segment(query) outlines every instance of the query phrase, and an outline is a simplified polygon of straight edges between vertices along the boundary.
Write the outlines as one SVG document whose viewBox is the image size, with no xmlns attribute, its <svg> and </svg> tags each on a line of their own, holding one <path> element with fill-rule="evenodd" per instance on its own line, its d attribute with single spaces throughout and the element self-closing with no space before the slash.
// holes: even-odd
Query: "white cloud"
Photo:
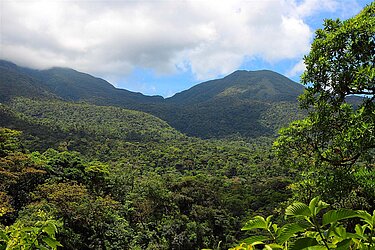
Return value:
<svg viewBox="0 0 375 250">
<path fill-rule="evenodd" d="M 305 71 L 306 67 L 306 65 L 305 65 L 303 60 L 301 60 L 296 64 L 294 65 L 292 69 L 288 72 L 286 74 L 287 77 L 294 77 L 300 75 Z"/>
<path fill-rule="evenodd" d="M 337 1 L 333 0 L 327 0 L 323 1 L 319 0 L 307 0 L 298 5 L 296 3 L 295 6 L 295 13 L 299 16 L 305 17 L 314 14 L 314 12 L 323 10 L 325 11 L 329 11 L 333 12 L 334 11 L 339 7 L 339 3 Z"/>
<path fill-rule="evenodd" d="M 193 1 L 73 1 L 69 0 L 29 1 L 1 1 L 1 44 L 0 57 L 27 66 L 41 68 L 56 66 L 71 67 L 101 76 L 119 76 L 128 74 L 136 67 L 149 68 L 160 74 L 169 73 L 174 71 L 191 69 L 198 79 L 205 79 L 230 72 L 239 67 L 245 58 L 261 58 L 269 62 L 275 62 L 285 59 L 296 59 L 308 52 L 313 32 L 303 19 L 322 9 L 335 10 L 337 3 L 331 0 L 306 0 L 302 2 L 291 0 L 235 1 Z"/>
</svg>

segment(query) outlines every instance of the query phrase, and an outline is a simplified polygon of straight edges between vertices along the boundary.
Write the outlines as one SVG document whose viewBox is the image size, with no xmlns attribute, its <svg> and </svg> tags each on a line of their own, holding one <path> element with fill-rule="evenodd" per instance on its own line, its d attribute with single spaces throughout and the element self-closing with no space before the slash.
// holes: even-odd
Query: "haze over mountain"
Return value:
<svg viewBox="0 0 375 250">
<path fill-rule="evenodd" d="M 68 101 L 85 101 L 98 104 L 109 105 L 125 106 L 134 104 L 156 102 L 161 101 L 163 98 L 159 96 L 146 96 L 142 94 L 116 88 L 108 82 L 102 79 L 68 68 L 53 68 L 45 70 L 37 70 L 21 67 L 7 61 L 0 60 L 0 69 L 2 73 L 1 82 L 1 87 L 6 86 L 15 96 L 19 95 L 32 97 L 37 96 L 44 96 L 48 92 L 49 96 L 54 95 Z M 3 75 L 8 77 L 3 77 Z"/>
<path fill-rule="evenodd" d="M 178 130 L 188 135 L 206 138 L 235 136 L 254 137 L 269 135 L 274 135 L 276 130 L 301 115 L 297 108 L 297 97 L 303 92 L 304 87 L 277 73 L 268 70 L 254 71 L 247 71 L 243 70 L 237 71 L 221 79 L 213 80 L 199 84 L 187 90 L 165 99 L 160 96 L 148 96 L 126 90 L 116 88 L 105 80 L 67 68 L 53 68 L 46 70 L 37 70 L 20 67 L 10 62 L 0 61 L 1 78 L 0 83 L 0 101 L 8 101 L 17 96 L 47 99 L 59 99 L 67 101 L 82 101 L 98 105 L 113 106 L 118 106 L 150 113 L 160 117 Z"/>
</svg>

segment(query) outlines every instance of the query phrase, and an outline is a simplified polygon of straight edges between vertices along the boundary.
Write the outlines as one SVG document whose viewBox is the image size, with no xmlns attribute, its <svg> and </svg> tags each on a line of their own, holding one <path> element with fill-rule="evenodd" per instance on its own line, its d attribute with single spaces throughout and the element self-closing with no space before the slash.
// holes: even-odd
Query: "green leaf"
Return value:
<svg viewBox="0 0 375 250">
<path fill-rule="evenodd" d="M 21 229 L 24 230 L 22 231 L 28 232 L 37 231 L 35 230 L 39 228 L 31 227 L 25 227 Z"/>
<path fill-rule="evenodd" d="M 319 196 L 312 199 L 309 204 L 309 208 L 313 216 L 315 216 L 323 209 L 328 207 L 329 205 L 329 204 L 323 201 L 321 201 Z"/>
<path fill-rule="evenodd" d="M 339 226 L 334 227 L 332 231 L 336 236 L 341 238 L 342 239 L 346 239 L 346 228 L 345 228 L 341 225 Z"/>
<path fill-rule="evenodd" d="M 367 212 L 362 210 L 358 210 L 357 213 L 359 218 L 363 219 L 362 220 L 370 225 L 374 226 L 375 222 L 374 224 L 375 217 L 374 219 L 375 215 L 375 210 L 374 212 L 374 216 L 372 216 Z"/>
<path fill-rule="evenodd" d="M 366 225 L 360 226 L 362 225 L 357 224 L 355 227 L 356 234 L 362 237 L 364 237 L 364 232 L 367 227 Z"/>
<path fill-rule="evenodd" d="M 273 243 L 271 244 L 265 245 L 268 246 L 272 249 L 283 249 L 284 247 L 283 246 L 278 244 Z"/>
<path fill-rule="evenodd" d="M 261 216 L 256 216 L 251 220 L 249 220 L 241 230 L 246 230 L 259 229 L 267 229 L 267 223 L 265 219 Z"/>
<path fill-rule="evenodd" d="M 240 242 L 243 242 L 250 245 L 251 244 L 255 243 L 256 242 L 263 242 L 265 240 L 269 240 L 269 237 L 258 235 L 260 236 L 252 236 L 247 238 Z"/>
<path fill-rule="evenodd" d="M 57 246 L 63 246 L 55 239 L 53 239 L 49 237 L 44 237 L 42 240 L 50 247 L 53 249 L 57 249 Z"/>
<path fill-rule="evenodd" d="M 279 233 L 277 238 L 277 242 L 280 244 L 284 244 L 287 241 L 295 234 L 299 232 L 303 232 L 306 229 L 310 227 L 310 225 L 306 223 L 290 223 L 292 224 L 287 224 L 280 228 Z"/>
<path fill-rule="evenodd" d="M 336 249 L 337 250 L 345 250 L 350 249 L 350 247 L 351 239 L 347 239 L 345 240 L 344 240 L 338 243 Z"/>
<path fill-rule="evenodd" d="M 272 226 L 271 218 L 272 220 L 273 215 L 271 215 L 266 218 L 267 230 L 270 226 L 271 224 Z"/>
<path fill-rule="evenodd" d="M 333 210 L 329 211 L 323 215 L 323 226 L 327 225 L 328 224 L 337 222 L 340 220 L 349 218 L 358 217 L 358 213 L 356 211 L 349 209 L 341 209 L 337 210 Z"/>
<path fill-rule="evenodd" d="M 54 224 L 50 223 L 48 223 L 48 225 L 43 228 L 42 231 L 46 233 L 50 236 L 54 236 L 56 231 L 56 228 Z"/>
<path fill-rule="evenodd" d="M 311 238 L 307 237 L 306 238 L 302 238 L 295 241 L 294 243 L 290 244 L 290 250 L 300 250 L 309 248 L 313 246 L 318 246 L 318 244 L 319 244 L 315 238 Z"/>
<path fill-rule="evenodd" d="M 326 250 L 328 249 L 324 246 L 320 245 L 315 245 L 317 246 L 312 246 L 305 249 L 307 250 Z"/>
<path fill-rule="evenodd" d="M 0 239 L 2 239 L 4 241 L 8 241 L 9 239 L 9 238 L 6 233 L 2 230 L 0 230 Z"/>
<path fill-rule="evenodd" d="M 296 202 L 286 208 L 285 213 L 286 216 L 290 215 L 291 216 L 297 217 L 302 216 L 310 216 L 312 215 L 310 210 L 309 207 L 305 204 L 300 202 Z"/>
</svg>

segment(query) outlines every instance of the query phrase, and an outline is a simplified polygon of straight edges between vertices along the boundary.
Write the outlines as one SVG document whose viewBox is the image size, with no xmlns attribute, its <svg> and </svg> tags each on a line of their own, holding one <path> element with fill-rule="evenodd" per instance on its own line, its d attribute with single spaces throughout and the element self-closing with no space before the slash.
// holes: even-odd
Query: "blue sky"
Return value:
<svg viewBox="0 0 375 250">
<path fill-rule="evenodd" d="M 1 24 L 0 58 L 12 61 L 22 66 L 43 69 L 55 66 L 70 67 L 106 79 L 117 87 L 143 93 L 149 95 L 160 95 L 167 97 L 203 81 L 222 77 L 238 69 L 252 70 L 269 69 L 285 75 L 298 82 L 303 69 L 302 56 L 308 53 L 315 29 L 322 27 L 323 19 L 330 18 L 347 19 L 358 13 L 371 0 L 196 0 L 175 1 L 169 0 L 109 1 L 93 0 L 77 1 L 71 0 L 19 1 L 1 1 L 0 9 L 2 20 Z"/>
</svg>

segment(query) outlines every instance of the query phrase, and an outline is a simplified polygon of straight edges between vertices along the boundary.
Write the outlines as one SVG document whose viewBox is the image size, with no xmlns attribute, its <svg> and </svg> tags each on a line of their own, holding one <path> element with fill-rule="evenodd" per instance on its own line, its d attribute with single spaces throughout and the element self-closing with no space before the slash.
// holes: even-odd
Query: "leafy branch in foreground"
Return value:
<svg viewBox="0 0 375 250">
<path fill-rule="evenodd" d="M 13 225 L 4 228 L 0 228 L 0 249 L 10 250 L 27 249 L 41 249 L 46 250 L 50 249 L 55 250 L 58 246 L 62 246 L 56 238 L 56 233 L 58 232 L 58 228 L 62 227 L 62 222 L 59 221 L 52 218 L 51 219 L 46 212 L 39 210 L 36 215 L 38 220 L 31 224 L 21 220 L 16 221 Z"/>
<path fill-rule="evenodd" d="M 239 245 L 230 250 L 261 249 L 287 249 L 291 250 L 310 249 L 371 249 L 375 249 L 375 210 L 372 215 L 365 211 L 361 210 L 342 209 L 334 210 L 329 210 L 322 215 L 321 211 L 330 205 L 316 197 L 307 205 L 300 202 L 296 202 L 286 208 L 285 215 L 286 218 L 293 218 L 295 222 L 286 224 L 281 227 L 271 221 L 272 216 L 265 218 L 261 216 L 257 216 L 247 222 L 242 230 L 246 231 L 255 230 L 263 230 L 258 234 L 250 237 L 246 239 Z M 340 221 L 351 218 L 359 218 L 362 222 L 356 225 L 351 233 L 348 226 Z"/>
</svg>

